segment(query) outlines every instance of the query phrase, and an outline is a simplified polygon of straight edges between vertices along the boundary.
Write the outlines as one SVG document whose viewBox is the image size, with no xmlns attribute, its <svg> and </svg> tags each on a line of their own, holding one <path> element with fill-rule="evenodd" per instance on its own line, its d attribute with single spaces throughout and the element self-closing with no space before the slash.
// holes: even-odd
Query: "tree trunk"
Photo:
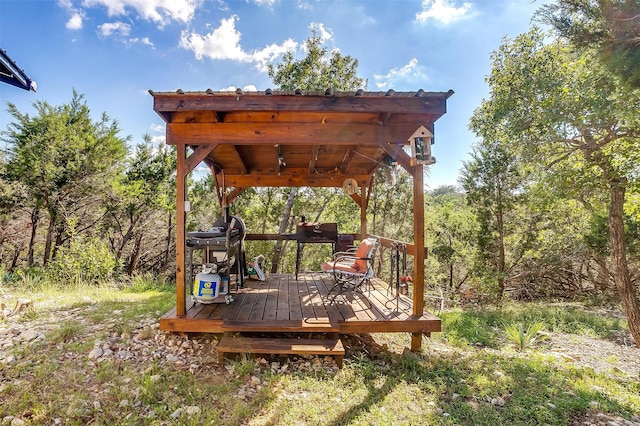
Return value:
<svg viewBox="0 0 640 426">
<path fill-rule="evenodd" d="M 34 250 L 35 240 L 37 232 L 37 229 L 39 221 L 39 208 L 35 207 L 31 213 L 31 233 L 28 248 L 27 258 L 28 266 L 33 266 L 34 260 Z"/>
<path fill-rule="evenodd" d="M 137 267 L 140 256 L 143 234 L 141 233 L 136 236 L 134 242 L 134 246 L 131 253 L 129 263 L 127 269 L 127 275 L 132 276 Z"/>
<path fill-rule="evenodd" d="M 66 226 L 64 222 L 60 222 L 56 227 L 55 237 L 54 242 L 52 249 L 51 255 L 51 259 L 54 259 L 56 257 L 58 249 L 62 244 L 63 243 L 64 235 L 66 231 Z"/>
<path fill-rule="evenodd" d="M 168 267 L 169 259 L 169 255 L 171 246 L 172 226 L 172 214 L 173 213 L 169 212 L 168 217 L 168 223 L 166 241 L 164 256 L 161 268 L 164 273 Z"/>
<path fill-rule="evenodd" d="M 633 284 L 628 269 L 626 255 L 626 246 L 623 215 L 623 210 L 625 199 L 625 187 L 624 183 L 617 179 L 611 181 L 610 188 L 609 223 L 613 278 L 627 319 L 629 329 L 634 340 L 639 347 L 640 345 L 640 308 Z"/>
<path fill-rule="evenodd" d="M 49 222 L 46 236 L 44 253 L 43 258 L 43 265 L 47 264 L 50 258 L 54 234 L 54 232 L 56 225 L 56 221 L 54 215 L 50 214 L 50 218 Z"/>
<path fill-rule="evenodd" d="M 279 233 L 282 234 L 286 231 L 291 215 L 291 213 L 297 192 L 297 188 L 291 188 L 289 195 L 281 221 L 279 227 Z M 278 240 L 275 245 L 271 265 L 271 273 L 277 273 L 283 254 L 283 244 L 282 240 Z"/>
<path fill-rule="evenodd" d="M 498 235 L 498 275 L 499 273 L 498 282 L 498 294 L 500 299 L 502 299 L 504 292 L 504 285 L 506 265 L 505 256 L 505 247 L 504 238 L 505 234 L 504 225 L 504 213 L 502 207 L 501 198 L 499 198 L 498 205 L 497 219 Z"/>
</svg>

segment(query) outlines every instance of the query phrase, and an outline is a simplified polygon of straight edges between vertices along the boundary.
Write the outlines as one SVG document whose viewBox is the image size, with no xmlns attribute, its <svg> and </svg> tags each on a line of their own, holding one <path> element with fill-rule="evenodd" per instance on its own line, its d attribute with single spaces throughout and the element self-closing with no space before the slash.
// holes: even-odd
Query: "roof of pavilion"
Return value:
<svg viewBox="0 0 640 426">
<path fill-rule="evenodd" d="M 16 63 L 8 55 L 3 49 L 0 49 L 0 81 L 29 91 L 36 91 L 36 83 L 28 77 L 24 71 L 18 67 Z"/>
<path fill-rule="evenodd" d="M 392 90 L 385 92 L 339 92 L 328 90 L 319 92 L 287 91 L 244 92 L 239 89 L 234 92 L 216 92 L 209 90 L 201 92 L 150 92 L 154 99 L 154 110 L 167 122 L 167 144 L 187 145 L 192 151 L 186 167 L 191 170 L 204 160 L 223 187 L 287 186 L 312 186 L 341 187 L 346 178 L 353 178 L 362 186 L 368 186 L 375 171 L 380 165 L 387 164 L 393 159 L 408 170 L 414 165 L 404 150 L 413 134 L 422 126 L 433 133 L 433 123 L 446 112 L 446 101 L 454 92 L 396 92 Z"/>
</svg>

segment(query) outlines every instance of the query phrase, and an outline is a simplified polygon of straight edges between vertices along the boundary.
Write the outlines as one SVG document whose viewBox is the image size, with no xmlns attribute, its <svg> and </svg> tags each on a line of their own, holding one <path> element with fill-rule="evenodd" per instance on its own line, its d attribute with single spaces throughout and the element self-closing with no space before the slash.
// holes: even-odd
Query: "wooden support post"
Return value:
<svg viewBox="0 0 640 426">
<path fill-rule="evenodd" d="M 361 194 L 360 201 L 361 223 L 361 227 L 360 231 L 361 237 L 361 241 L 367 237 L 367 211 L 368 203 L 367 188 L 364 184 L 360 186 Z"/>
<path fill-rule="evenodd" d="M 414 242 L 416 250 L 414 257 L 414 276 L 413 315 L 420 318 L 424 312 L 424 246 L 424 166 L 420 164 L 413 168 L 414 215 Z M 411 350 L 415 352 L 420 350 L 422 339 L 422 333 L 413 333 L 412 336 Z"/>
<path fill-rule="evenodd" d="M 186 280 L 185 271 L 186 267 L 185 258 L 186 246 L 185 233 L 186 215 L 185 211 L 186 189 L 186 148 L 184 144 L 177 144 L 177 164 L 176 187 L 176 316 L 184 316 L 186 313 Z"/>
</svg>

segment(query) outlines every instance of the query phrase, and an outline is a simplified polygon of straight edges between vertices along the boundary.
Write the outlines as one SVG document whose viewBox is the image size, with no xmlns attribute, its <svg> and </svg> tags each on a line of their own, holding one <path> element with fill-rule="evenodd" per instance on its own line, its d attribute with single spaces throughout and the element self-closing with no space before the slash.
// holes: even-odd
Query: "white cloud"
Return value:
<svg viewBox="0 0 640 426">
<path fill-rule="evenodd" d="M 114 22 L 112 23 L 106 23 L 98 26 L 98 31 L 101 36 L 108 37 L 114 35 L 128 36 L 131 29 L 131 25 L 123 22 Z"/>
<path fill-rule="evenodd" d="M 424 71 L 422 66 L 420 66 L 416 58 L 412 58 L 409 63 L 400 68 L 394 68 L 385 74 L 374 74 L 375 86 L 379 89 L 390 89 L 395 87 L 393 86 L 404 85 L 411 83 L 419 83 L 427 81 L 428 77 Z"/>
<path fill-rule="evenodd" d="M 313 10 L 313 4 L 312 6 L 309 2 L 302 0 L 298 0 L 297 4 L 297 8 L 303 10 Z"/>
<path fill-rule="evenodd" d="M 309 26 L 309 30 L 311 31 L 315 31 L 320 37 L 323 43 L 329 40 L 332 40 L 334 35 L 332 30 L 324 27 L 324 25 L 325 24 L 312 22 Z"/>
<path fill-rule="evenodd" d="M 189 34 L 184 30 L 181 35 L 179 46 L 188 50 L 192 50 L 198 60 L 206 56 L 212 59 L 229 59 L 241 61 L 248 61 L 248 54 L 244 51 L 240 45 L 241 34 L 235 29 L 235 23 L 238 16 L 234 15 L 227 19 L 221 19 L 221 25 L 210 33 L 205 35 L 201 35 L 194 32 Z"/>
<path fill-rule="evenodd" d="M 74 7 L 71 0 L 58 0 L 58 6 L 64 9 L 67 9 L 71 16 L 65 25 L 67 29 L 72 30 L 78 30 L 82 29 L 83 25 L 84 13 L 83 11 Z"/>
<path fill-rule="evenodd" d="M 129 44 L 140 44 L 147 45 L 151 47 L 155 47 L 153 42 L 147 37 L 139 38 L 135 37 L 137 38 L 130 38 L 128 41 Z"/>
<path fill-rule="evenodd" d="M 463 19 L 467 18 L 473 15 L 472 8 L 472 4 L 468 2 L 463 3 L 462 6 L 458 7 L 454 4 L 455 0 L 422 0 L 422 11 L 416 14 L 416 21 L 419 23 L 425 23 L 429 20 L 432 19 L 443 24 L 448 24 Z"/>
<path fill-rule="evenodd" d="M 166 140 L 166 137 L 163 133 L 163 135 L 157 135 L 151 136 L 151 140 L 150 140 L 152 144 L 157 145 L 165 144 Z"/>
<path fill-rule="evenodd" d="M 167 24 L 170 20 L 180 21 L 186 23 L 191 21 L 194 15 L 195 10 L 200 4 L 202 0 L 83 0 L 83 7 L 103 6 L 107 8 L 107 12 L 109 16 L 118 16 L 127 15 L 127 9 L 134 9 L 142 18 L 159 23 L 161 26 Z"/>
<path fill-rule="evenodd" d="M 154 123 L 150 125 L 150 129 L 152 132 L 159 133 L 164 133 L 166 129 L 166 126 L 163 124 L 156 124 Z"/>
<path fill-rule="evenodd" d="M 254 2 L 258 5 L 266 5 L 270 7 L 279 2 L 279 0 L 254 0 Z"/>
<path fill-rule="evenodd" d="M 238 17 L 234 15 L 227 19 L 222 19 L 220 26 L 209 33 L 204 35 L 193 32 L 190 33 L 183 31 L 180 38 L 179 46 L 187 50 L 193 51 L 196 58 L 199 59 L 208 58 L 216 60 L 232 60 L 242 62 L 254 62 L 259 70 L 265 71 L 268 63 L 274 60 L 280 55 L 289 50 L 295 50 L 299 44 L 290 39 L 287 40 L 280 45 L 276 44 L 269 45 L 262 49 L 249 52 L 245 51 L 240 44 L 241 38 L 241 33 L 236 29 L 235 24 Z"/>
<path fill-rule="evenodd" d="M 82 29 L 83 25 L 83 15 L 79 12 L 74 12 L 71 17 L 67 22 L 65 26 L 66 26 L 67 29 L 72 30 L 78 30 Z"/>
<path fill-rule="evenodd" d="M 255 92 L 258 90 L 256 86 L 252 84 L 247 84 L 249 85 L 246 85 L 241 88 L 243 92 Z M 218 90 L 221 92 L 234 92 L 238 89 L 237 88 L 236 86 L 228 86 Z"/>
</svg>

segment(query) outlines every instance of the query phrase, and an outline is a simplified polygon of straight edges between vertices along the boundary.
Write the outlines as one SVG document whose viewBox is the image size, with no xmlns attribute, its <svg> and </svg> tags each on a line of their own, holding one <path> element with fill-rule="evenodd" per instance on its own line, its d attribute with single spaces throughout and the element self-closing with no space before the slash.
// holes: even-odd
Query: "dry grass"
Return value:
<svg viewBox="0 0 640 426">
<path fill-rule="evenodd" d="M 133 291 L 109 288 L 74 288 L 72 293 L 57 288 L 34 294 L 35 313 L 0 323 L 0 416 L 7 424 L 14 416 L 28 424 L 90 424 L 297 425 L 528 424 L 569 424 L 586 415 L 600 412 L 640 421 L 640 395 L 639 374 L 612 367 L 626 361 L 617 353 L 601 357 L 610 367 L 604 372 L 559 355 L 555 346 L 573 336 L 579 344 L 584 335 L 566 333 L 565 324 L 580 324 L 594 342 L 605 342 L 604 329 L 614 330 L 610 334 L 625 333 L 623 322 L 603 324 L 586 309 L 556 309 L 549 305 L 522 305 L 496 311 L 444 313 L 444 331 L 425 342 L 423 354 L 406 353 L 409 335 L 385 334 L 344 338 L 348 350 L 344 368 L 338 372 L 321 360 L 270 359 L 265 362 L 243 358 L 219 367 L 215 355 L 216 340 L 209 336 L 182 337 L 158 332 L 156 319 L 173 305 L 174 295 L 170 288 L 147 285 Z M 512 349 L 499 323 L 533 319 L 544 322 L 551 335 L 547 342 L 519 352 Z M 8 302 L 24 296 L 19 287 L 3 288 L 0 296 Z M 89 355 L 95 347 L 111 347 L 114 353 L 93 359 Z M 19 341 L 25 330 L 38 330 L 43 334 L 27 341 Z M 535 319 L 531 312 L 541 312 Z"/>
</svg>

